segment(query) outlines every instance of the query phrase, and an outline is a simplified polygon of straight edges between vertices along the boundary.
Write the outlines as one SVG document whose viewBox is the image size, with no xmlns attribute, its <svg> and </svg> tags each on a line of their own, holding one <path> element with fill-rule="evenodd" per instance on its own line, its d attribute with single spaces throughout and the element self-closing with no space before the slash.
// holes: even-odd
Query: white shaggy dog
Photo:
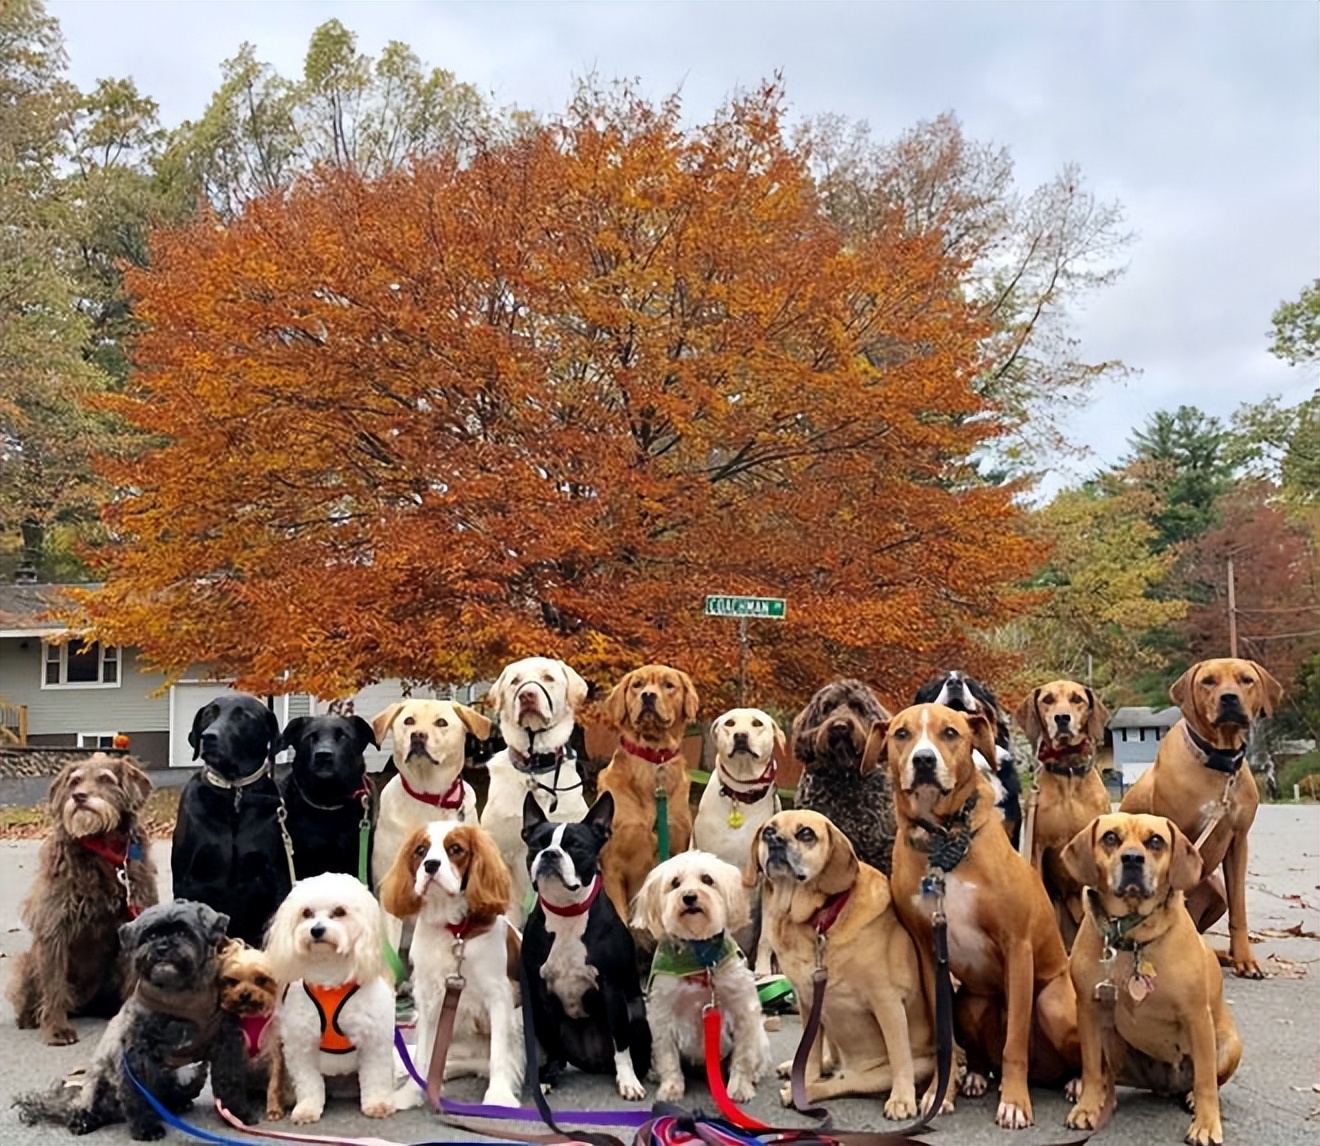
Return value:
<svg viewBox="0 0 1320 1146">
<path fill-rule="evenodd" d="M 561 661 L 533 656 L 505 666 L 486 698 L 496 713 L 500 731 L 507 747 L 488 761 L 490 785 L 480 824 L 494 839 L 510 871 L 513 883 L 510 918 L 520 926 L 525 917 L 525 903 L 530 891 L 525 842 L 522 837 L 524 799 L 530 791 L 551 823 L 581 822 L 587 811 L 579 765 L 568 745 L 574 729 L 575 709 L 587 699 L 588 684 L 576 671 Z"/>
<path fill-rule="evenodd" d="M 510 875 L 491 837 L 477 825 L 438 821 L 417 830 L 404 842 L 380 889 L 385 908 L 398 916 L 416 916 L 412 947 L 414 996 L 417 1008 L 415 1067 L 424 1079 L 427 1075 L 448 978 L 461 975 L 466 982 L 460 997 L 445 1067 L 445 1079 L 467 1075 L 488 1075 L 490 1081 L 483 1100 L 486 1105 L 517 1107 L 524 1077 L 523 1022 L 516 986 L 520 953 L 518 933 L 503 914 L 510 892 Z M 398 1099 L 400 1108 L 419 1105 L 426 1097 L 414 1081 Z"/>
<path fill-rule="evenodd" d="M 713 998 L 723 1015 L 721 1059 L 732 1053 L 727 1091 L 737 1103 L 753 1099 L 757 1082 L 768 1066 L 770 1052 L 755 981 L 730 933 L 748 922 L 748 905 L 739 869 L 708 853 L 688 850 L 651 870 L 634 904 L 633 925 L 646 930 L 659 940 L 647 993 L 647 1015 L 653 1038 L 653 1064 L 660 1078 L 657 1101 L 674 1101 L 684 1096 L 683 1062 L 703 1064 L 703 1009 Z"/>
<path fill-rule="evenodd" d="M 350 874 L 328 873 L 297 882 L 269 924 L 265 945 L 277 980 L 287 985 L 276 1013 L 287 1073 L 295 1094 L 292 1122 L 311 1123 L 320 1119 L 326 1099 L 325 1077 L 358 1073 L 361 1112 L 370 1117 L 385 1117 L 394 1112 L 393 1069 L 394 990 L 383 957 L 383 913 L 369 890 Z"/>
<path fill-rule="evenodd" d="M 399 773 L 386 784 L 380 796 L 380 807 L 372 845 L 371 868 L 373 885 L 378 889 L 405 839 L 415 830 L 439 819 L 476 823 L 476 793 L 462 778 L 468 732 L 483 740 L 489 737 L 492 725 L 480 712 L 451 701 L 407 700 L 390 705 L 370 721 L 378 743 L 384 746 L 386 734 L 392 738 L 392 756 Z M 403 922 L 391 916 L 386 922 L 390 942 L 397 948 L 403 931 Z"/>
</svg>

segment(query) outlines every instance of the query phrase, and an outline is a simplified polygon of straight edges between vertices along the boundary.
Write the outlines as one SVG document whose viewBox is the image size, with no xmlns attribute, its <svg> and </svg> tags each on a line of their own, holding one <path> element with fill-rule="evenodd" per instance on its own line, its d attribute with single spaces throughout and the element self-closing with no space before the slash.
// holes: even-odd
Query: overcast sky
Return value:
<svg viewBox="0 0 1320 1146">
<path fill-rule="evenodd" d="M 359 48 L 373 55 L 391 38 L 408 42 L 424 62 L 449 69 L 501 103 L 547 111 L 561 108 L 576 76 L 636 77 L 656 99 L 681 86 L 689 115 L 702 117 L 732 91 L 781 70 L 794 114 L 833 112 L 870 121 L 877 139 L 890 139 L 920 120 L 953 110 L 972 139 L 1008 146 L 1024 187 L 1034 186 L 1074 160 L 1100 196 L 1121 200 L 1135 235 L 1125 276 L 1076 313 L 1075 331 L 1091 359 L 1119 358 L 1139 373 L 1101 393 L 1069 422 L 1074 438 L 1094 450 L 1083 472 L 1121 456 L 1128 432 L 1154 410 L 1188 402 L 1227 418 L 1240 402 L 1278 393 L 1295 402 L 1315 386 L 1315 372 L 1286 367 L 1267 353 L 1270 314 L 1317 275 L 1320 258 L 1320 7 L 1312 3 L 726 3 L 496 3 L 156 2 L 50 0 L 49 11 L 63 23 L 73 80 L 85 88 L 101 77 L 130 75 L 158 103 L 167 126 L 199 115 L 219 81 L 219 64 L 247 40 L 285 76 L 298 76 L 312 29 L 334 16 L 359 35 Z"/>
</svg>

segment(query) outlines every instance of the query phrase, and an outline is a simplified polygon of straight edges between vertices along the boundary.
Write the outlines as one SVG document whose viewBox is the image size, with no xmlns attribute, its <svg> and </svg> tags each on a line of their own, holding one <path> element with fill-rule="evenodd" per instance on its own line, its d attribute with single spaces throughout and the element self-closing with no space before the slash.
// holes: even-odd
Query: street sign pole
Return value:
<svg viewBox="0 0 1320 1146">
<path fill-rule="evenodd" d="M 747 665 L 749 650 L 747 617 L 742 615 L 739 619 L 739 674 L 738 697 L 739 707 L 745 707 L 746 681 Z"/>
</svg>

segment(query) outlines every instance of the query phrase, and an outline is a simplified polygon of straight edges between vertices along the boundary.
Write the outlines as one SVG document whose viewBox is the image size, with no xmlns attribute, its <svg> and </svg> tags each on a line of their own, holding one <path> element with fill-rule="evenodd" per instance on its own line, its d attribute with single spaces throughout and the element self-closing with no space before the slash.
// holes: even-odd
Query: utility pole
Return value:
<svg viewBox="0 0 1320 1146">
<path fill-rule="evenodd" d="M 1238 647 L 1234 561 L 1230 555 L 1227 559 L 1227 598 L 1229 633 L 1230 657 L 1238 658 Z"/>
</svg>

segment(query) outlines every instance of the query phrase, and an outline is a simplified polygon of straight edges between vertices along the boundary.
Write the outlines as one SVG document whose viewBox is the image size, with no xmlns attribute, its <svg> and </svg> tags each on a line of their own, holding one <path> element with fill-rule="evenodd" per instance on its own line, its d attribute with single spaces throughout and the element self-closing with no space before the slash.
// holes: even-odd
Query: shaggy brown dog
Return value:
<svg viewBox="0 0 1320 1146">
<path fill-rule="evenodd" d="M 804 767 L 795 798 L 795 808 L 812 810 L 826 816 L 850 841 L 859 860 L 889 875 L 895 835 L 895 818 L 893 794 L 887 769 L 878 768 L 864 775 L 861 766 L 867 739 L 873 727 L 890 716 L 866 684 L 856 679 L 839 679 L 820 688 L 794 722 L 791 740 L 794 754 Z"/>
<path fill-rule="evenodd" d="M 78 1041 L 69 1015 L 114 1016 L 131 986 L 121 957 L 119 927 L 158 901 L 156 872 L 135 817 L 152 789 L 149 779 L 131 759 L 99 753 L 67 766 L 56 776 L 49 789 L 49 807 L 55 833 L 42 844 L 36 878 L 22 908 L 22 919 L 33 935 L 32 948 L 21 957 L 9 993 L 20 1029 L 40 1027 L 47 1044 L 64 1045 Z"/>
</svg>

